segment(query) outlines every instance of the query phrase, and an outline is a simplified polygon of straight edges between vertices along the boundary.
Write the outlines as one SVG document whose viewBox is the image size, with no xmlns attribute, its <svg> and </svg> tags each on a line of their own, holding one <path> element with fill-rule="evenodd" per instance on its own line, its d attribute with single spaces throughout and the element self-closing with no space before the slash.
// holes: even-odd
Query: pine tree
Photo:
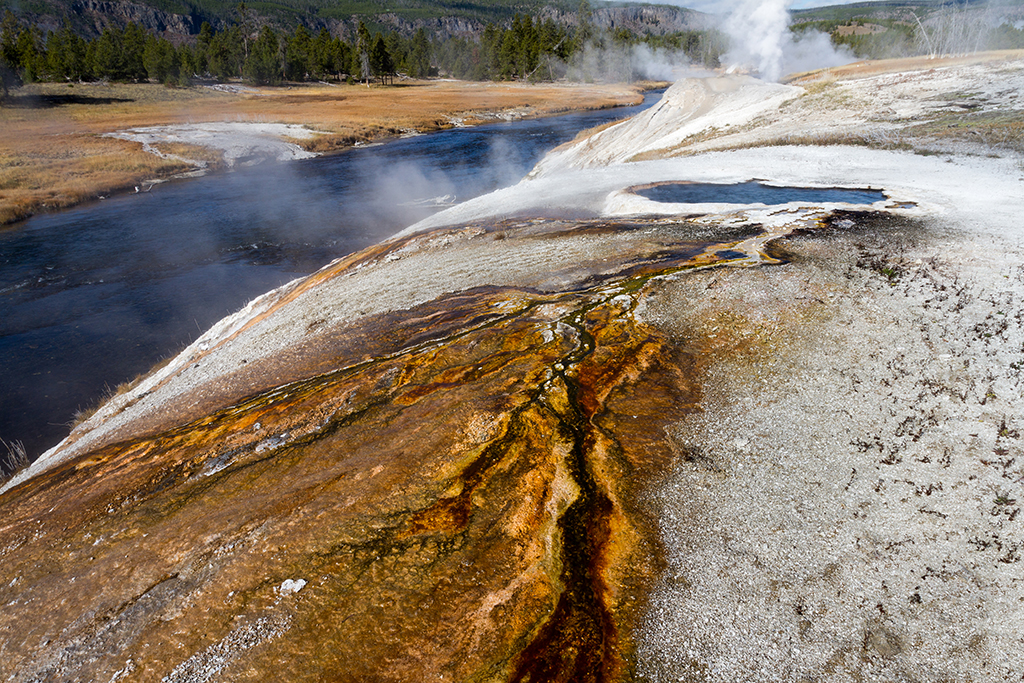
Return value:
<svg viewBox="0 0 1024 683">
<path fill-rule="evenodd" d="M 20 66 L 22 81 L 29 82 L 40 80 L 45 74 L 45 61 L 44 40 L 39 28 L 35 26 L 30 26 L 19 31 L 16 43 L 17 62 Z"/>
<path fill-rule="evenodd" d="M 390 56 L 391 66 L 389 73 L 392 77 L 398 72 L 403 71 L 408 72 L 407 64 L 409 55 L 409 42 L 397 32 L 393 31 L 384 36 L 384 41 L 387 52 Z"/>
<path fill-rule="evenodd" d="M 412 47 L 409 56 L 407 65 L 408 75 L 417 78 L 426 78 L 430 75 L 431 63 L 431 47 L 427 37 L 425 29 L 419 28 L 415 34 L 412 41 Z"/>
<path fill-rule="evenodd" d="M 179 64 L 178 53 L 170 42 L 162 38 L 157 38 L 151 35 L 147 40 L 144 52 L 144 63 L 149 78 L 163 84 L 179 83 Z"/>
<path fill-rule="evenodd" d="M 389 77 L 393 77 L 394 71 L 394 63 L 390 53 L 387 48 L 385 41 L 381 33 L 377 33 L 372 46 L 369 58 L 371 71 L 374 76 L 381 79 L 381 83 L 386 83 Z"/>
<path fill-rule="evenodd" d="M 197 37 L 195 50 L 193 54 L 194 60 L 190 65 L 190 69 L 189 73 L 199 74 L 204 73 L 213 73 L 209 66 L 209 56 L 213 49 L 213 45 L 216 38 L 216 34 L 212 26 L 205 20 L 201 26 L 200 31 Z"/>
<path fill-rule="evenodd" d="M 514 28 L 503 31 L 498 54 L 498 60 L 497 77 L 503 80 L 511 79 L 515 77 L 516 73 L 517 51 L 517 46 Z"/>
<path fill-rule="evenodd" d="M 118 80 L 124 80 L 126 71 L 124 64 L 123 35 L 119 29 L 108 27 L 100 36 L 89 44 L 88 59 L 92 73 L 97 79 Z"/>
<path fill-rule="evenodd" d="M 371 38 L 369 31 L 363 22 L 360 20 L 357 31 L 357 40 L 353 58 L 354 62 L 353 66 L 353 70 L 368 86 L 371 73 L 370 62 Z"/>
<path fill-rule="evenodd" d="M 257 38 L 253 43 L 248 58 L 244 61 L 243 72 L 246 79 L 256 84 L 263 85 L 276 85 L 281 83 L 282 77 L 280 40 L 274 31 L 268 26 L 264 26 Z"/>
<path fill-rule="evenodd" d="M 122 36 L 124 79 L 134 81 L 145 81 L 148 76 L 144 61 L 144 56 L 147 39 L 146 34 L 139 25 L 131 21 L 125 28 Z"/>
<path fill-rule="evenodd" d="M 331 40 L 327 49 L 327 56 L 325 63 L 327 70 L 331 73 L 335 73 L 339 81 L 342 79 L 343 74 L 351 73 L 351 68 L 354 51 L 348 43 L 336 38 Z"/>
<path fill-rule="evenodd" d="M 321 28 L 316 38 L 312 40 L 310 46 L 309 71 L 313 78 L 320 80 L 326 79 L 333 71 L 332 67 L 331 48 L 332 39 L 326 28 Z"/>
<path fill-rule="evenodd" d="M 516 71 L 520 78 L 529 78 L 537 68 L 539 59 L 540 47 L 539 35 L 530 17 L 526 15 L 519 18 L 518 27 L 515 31 L 516 53 Z"/>
<path fill-rule="evenodd" d="M 18 35 L 21 29 L 13 13 L 9 9 L 0 23 L 0 95 L 0 99 L 7 99 L 10 90 L 21 85 L 20 71 L 21 69 L 16 48 Z"/>
<path fill-rule="evenodd" d="M 85 57 L 86 47 L 85 41 L 65 25 L 61 30 L 49 36 L 46 43 L 46 69 L 50 78 L 58 80 L 79 81 L 86 79 L 89 75 L 87 70 Z"/>
<path fill-rule="evenodd" d="M 288 40 L 285 48 L 284 69 L 285 79 L 293 81 L 306 81 L 306 76 L 311 70 L 312 39 L 305 27 L 301 24 L 296 27 L 295 33 Z"/>
<path fill-rule="evenodd" d="M 245 59 L 243 32 L 239 26 L 233 26 L 228 30 L 217 33 L 212 39 L 207 52 L 207 67 L 210 74 L 222 82 L 234 76 L 242 75 Z"/>
<path fill-rule="evenodd" d="M 242 63 L 248 60 L 250 53 L 250 47 L 251 39 L 255 31 L 256 21 L 256 15 L 255 11 L 249 8 L 243 0 L 236 8 L 236 13 L 238 20 L 237 26 L 239 30 L 240 43 L 242 50 L 240 61 Z"/>
<path fill-rule="evenodd" d="M 192 77 L 200 72 L 199 59 L 195 50 L 184 44 L 178 51 L 179 67 L 177 85 L 180 87 L 186 87 L 190 85 L 192 81 Z"/>
<path fill-rule="evenodd" d="M 582 0 L 579 6 L 578 12 L 579 22 L 573 42 L 572 52 L 580 52 L 585 49 L 594 37 L 595 31 L 592 22 L 592 14 L 587 0 Z"/>
<path fill-rule="evenodd" d="M 10 90 L 20 85 L 20 81 L 14 47 L 16 40 L 18 25 L 13 13 L 8 10 L 0 24 L 0 103 L 9 97 Z"/>
</svg>

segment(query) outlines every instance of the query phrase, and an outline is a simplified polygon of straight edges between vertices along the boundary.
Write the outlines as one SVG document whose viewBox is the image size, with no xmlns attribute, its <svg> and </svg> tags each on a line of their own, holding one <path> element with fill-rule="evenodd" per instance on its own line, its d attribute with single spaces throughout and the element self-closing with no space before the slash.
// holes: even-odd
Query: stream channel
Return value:
<svg viewBox="0 0 1024 683">
<path fill-rule="evenodd" d="M 208 327 L 262 293 L 314 271 L 334 259 L 373 244 L 454 201 L 462 201 L 518 182 L 546 152 L 587 128 L 632 115 L 656 102 L 662 92 L 652 92 L 637 106 L 451 130 L 352 149 L 337 155 L 283 163 L 268 163 L 197 179 L 156 185 L 150 192 L 120 196 L 55 214 L 42 215 L 0 231 L 0 440 L 23 443 L 31 460 L 66 436 L 76 412 L 96 405 L 105 394 L 183 348 Z"/>
</svg>

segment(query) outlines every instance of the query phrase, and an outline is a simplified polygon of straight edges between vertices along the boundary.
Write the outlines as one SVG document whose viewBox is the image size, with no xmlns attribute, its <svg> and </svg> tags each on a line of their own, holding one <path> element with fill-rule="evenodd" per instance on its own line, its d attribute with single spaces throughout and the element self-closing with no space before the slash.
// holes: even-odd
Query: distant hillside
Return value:
<svg viewBox="0 0 1024 683">
<path fill-rule="evenodd" d="M 994 0 L 990 2 L 951 2 L 947 0 L 920 0 L 916 1 L 866 2 L 794 11 L 792 29 L 797 32 L 816 30 L 830 34 L 833 44 L 845 46 L 861 58 L 885 58 L 921 54 L 962 54 L 991 49 L 1024 48 L 1024 0 Z"/>
<path fill-rule="evenodd" d="M 587 0 L 425 0 L 249 0 L 243 4 L 236 0 L 0 0 L 0 16 L 9 9 L 22 23 L 37 25 L 44 30 L 56 30 L 67 24 L 83 38 L 96 38 L 106 26 L 124 27 L 130 22 L 179 43 L 197 34 L 204 20 L 219 29 L 240 21 L 244 12 L 251 23 L 292 31 L 299 23 L 314 31 L 327 27 L 336 36 L 351 37 L 360 19 L 373 30 L 394 30 L 407 35 L 423 27 L 435 38 L 478 35 L 487 23 L 505 24 L 516 14 L 527 14 L 539 19 L 552 18 L 562 25 L 577 25 L 580 7 L 588 5 Z M 866 42 L 843 36 L 882 33 L 895 27 L 906 35 L 921 22 L 951 13 L 984 18 L 989 23 L 1004 19 L 1019 27 L 1024 18 L 1024 0 L 995 0 L 983 3 L 942 0 L 883 0 L 792 11 L 795 31 L 813 28 L 830 33 L 837 42 Z M 708 28 L 715 22 L 711 15 L 676 6 L 615 1 L 589 3 L 592 23 L 597 28 L 615 30 L 623 27 L 639 35 L 661 35 Z"/>
<path fill-rule="evenodd" d="M 438 38 L 479 33 L 487 23 L 503 23 L 519 13 L 543 19 L 551 16 L 563 24 L 575 25 L 580 4 L 578 0 L 406 0 L 252 0 L 243 4 L 232 0 L 0 0 L 0 15 L 10 9 L 21 22 L 36 24 L 45 30 L 55 30 L 66 24 L 84 38 L 97 37 L 106 26 L 123 27 L 132 21 L 175 42 L 197 34 L 204 20 L 219 28 L 240 20 L 243 12 L 257 24 L 268 24 L 280 29 L 290 30 L 300 23 L 315 31 L 323 27 L 340 36 L 352 35 L 360 19 L 374 30 L 394 30 L 409 34 L 422 27 Z M 592 6 L 591 22 L 598 28 L 626 28 L 638 34 L 659 35 L 707 27 L 710 23 L 708 15 L 678 7 L 632 3 L 615 5 L 605 4 Z"/>
<path fill-rule="evenodd" d="M 954 10 L 1007 12 L 1011 14 L 1019 14 L 1024 6 L 1024 0 L 994 0 L 990 2 L 972 2 L 949 0 L 899 0 L 887 1 L 883 0 L 875 2 L 863 2 L 792 11 L 795 22 L 820 21 L 848 21 L 869 18 L 908 18 L 912 12 L 923 18 L 936 12 Z"/>
</svg>

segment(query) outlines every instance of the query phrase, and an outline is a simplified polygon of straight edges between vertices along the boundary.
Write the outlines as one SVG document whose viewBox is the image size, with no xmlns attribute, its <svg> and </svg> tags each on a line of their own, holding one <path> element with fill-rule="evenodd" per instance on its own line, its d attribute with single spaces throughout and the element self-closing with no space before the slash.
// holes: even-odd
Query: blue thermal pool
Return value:
<svg viewBox="0 0 1024 683">
<path fill-rule="evenodd" d="M 881 190 L 863 189 L 781 187 L 766 185 L 756 181 L 728 184 L 672 182 L 632 189 L 636 194 L 660 203 L 685 203 L 689 204 L 712 203 L 781 205 L 791 202 L 822 203 L 846 202 L 852 204 L 869 204 L 887 199 Z"/>
</svg>

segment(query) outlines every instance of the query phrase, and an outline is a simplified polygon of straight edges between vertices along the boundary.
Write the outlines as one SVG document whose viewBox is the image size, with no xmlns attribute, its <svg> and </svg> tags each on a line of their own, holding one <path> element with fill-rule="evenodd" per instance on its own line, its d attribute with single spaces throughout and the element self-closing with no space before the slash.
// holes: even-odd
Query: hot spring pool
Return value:
<svg viewBox="0 0 1024 683">
<path fill-rule="evenodd" d="M 777 205 L 792 202 L 822 203 L 845 202 L 853 204 L 870 204 L 887 198 L 882 191 L 869 189 L 811 188 L 770 186 L 754 181 L 734 184 L 692 183 L 683 182 L 666 183 L 634 189 L 636 194 L 660 203 L 716 203 Z"/>
</svg>

